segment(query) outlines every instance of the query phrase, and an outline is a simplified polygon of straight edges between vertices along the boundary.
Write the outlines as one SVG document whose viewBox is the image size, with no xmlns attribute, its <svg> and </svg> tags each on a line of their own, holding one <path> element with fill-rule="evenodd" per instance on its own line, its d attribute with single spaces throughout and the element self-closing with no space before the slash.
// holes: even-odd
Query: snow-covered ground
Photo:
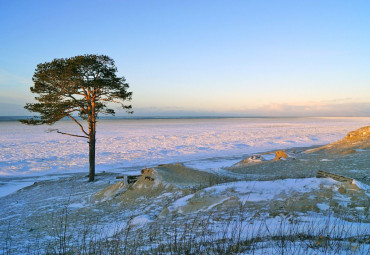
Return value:
<svg viewBox="0 0 370 255">
<path fill-rule="evenodd" d="M 317 217 L 320 224 L 328 213 L 337 213 L 340 217 L 342 209 L 361 219 L 369 211 L 366 202 L 369 186 L 358 182 L 364 191 L 350 191 L 344 194 L 338 193 L 341 184 L 332 180 L 315 178 L 315 173 L 307 172 L 308 164 L 304 165 L 305 160 L 311 160 L 311 164 L 329 167 L 343 165 L 343 161 L 310 156 L 298 160 L 276 175 L 276 169 L 257 169 L 263 178 L 254 173 L 241 171 L 221 168 L 230 166 L 251 154 L 275 150 L 326 144 L 341 139 L 350 131 L 370 125 L 370 118 L 228 118 L 222 119 L 179 119 L 103 120 L 98 123 L 97 162 L 98 172 L 107 171 L 98 176 L 96 183 L 88 183 L 84 176 L 88 168 L 88 147 L 86 140 L 62 135 L 52 132 L 47 132 L 49 128 L 78 134 L 79 128 L 71 121 L 63 121 L 54 126 L 24 126 L 17 122 L 0 122 L 0 233 L 1 245 L 5 244 L 8 237 L 13 241 L 13 249 L 26 248 L 27 244 L 16 240 L 30 241 L 47 239 L 47 234 L 53 224 L 53 215 L 60 215 L 67 206 L 77 232 L 82 219 L 99 218 L 99 226 L 106 227 L 129 223 L 147 234 L 152 225 L 161 228 L 178 220 L 187 225 L 193 217 L 214 215 L 210 220 L 210 227 L 224 229 L 227 225 L 234 209 L 240 214 L 237 204 L 244 204 L 243 218 L 249 218 L 241 222 L 250 228 L 256 225 L 256 234 L 262 224 L 269 231 L 273 230 L 273 226 L 282 227 L 278 220 L 283 217 L 305 224 L 305 217 Z M 131 190 L 122 197 L 116 195 L 110 200 L 94 200 L 96 193 L 117 182 L 113 173 L 138 173 L 142 168 L 177 162 L 184 162 L 178 165 L 181 171 L 189 167 L 204 171 L 186 170 L 193 178 L 198 172 L 200 179 L 204 178 L 205 187 L 193 185 L 192 189 L 170 186 L 160 186 L 162 190 Z M 351 172 L 357 167 L 361 170 L 358 176 L 363 178 L 364 168 L 362 161 L 367 159 L 365 151 L 347 161 Z M 351 228 L 345 231 L 347 236 L 355 235 L 354 229 L 367 233 L 369 224 L 365 223 L 354 226 L 353 218 L 349 217 Z M 225 183 L 208 183 L 206 177 L 213 173 L 217 178 L 225 176 L 231 179 Z M 157 169 L 163 174 L 167 171 L 165 166 Z M 265 232 L 260 235 L 269 237 L 273 234 Z M 294 167 L 291 174 L 285 173 Z M 252 226 L 249 219 L 254 220 Z M 369 246 L 361 246 L 363 250 Z"/>
<path fill-rule="evenodd" d="M 370 118 L 227 118 L 223 119 L 192 119 L 102 120 L 98 123 L 97 132 L 97 171 L 110 170 L 122 171 L 122 168 L 150 166 L 166 163 L 192 161 L 193 167 L 197 160 L 205 167 L 205 159 L 212 159 L 207 162 L 216 166 L 235 162 L 247 154 L 286 148 L 327 144 L 341 138 L 348 132 L 363 126 L 370 125 Z M 26 126 L 14 121 L 10 122 L 2 121 L 0 125 L 0 176 L 46 175 L 44 174 L 84 171 L 88 168 L 88 146 L 85 139 L 61 135 L 55 132 L 48 132 L 49 129 L 58 129 L 65 132 L 80 133 L 77 125 L 70 121 L 62 121 L 53 126 Z M 213 159 L 222 157 L 219 161 Z"/>
</svg>

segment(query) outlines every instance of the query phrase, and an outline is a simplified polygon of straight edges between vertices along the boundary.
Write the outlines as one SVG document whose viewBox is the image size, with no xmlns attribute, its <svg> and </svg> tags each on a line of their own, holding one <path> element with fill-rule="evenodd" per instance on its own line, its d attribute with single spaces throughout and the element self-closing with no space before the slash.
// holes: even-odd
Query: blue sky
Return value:
<svg viewBox="0 0 370 255">
<path fill-rule="evenodd" d="M 23 115 L 28 113 L 21 108 L 27 102 L 32 102 L 33 96 L 29 91 L 36 65 L 57 58 L 86 54 L 106 54 L 115 60 L 120 74 L 126 77 L 134 94 L 133 105 L 136 115 L 184 115 L 293 116 L 370 116 L 370 1 L 168 1 L 120 1 L 116 0 L 94 1 L 51 1 L 5 0 L 0 2 L 0 115 Z"/>
</svg>

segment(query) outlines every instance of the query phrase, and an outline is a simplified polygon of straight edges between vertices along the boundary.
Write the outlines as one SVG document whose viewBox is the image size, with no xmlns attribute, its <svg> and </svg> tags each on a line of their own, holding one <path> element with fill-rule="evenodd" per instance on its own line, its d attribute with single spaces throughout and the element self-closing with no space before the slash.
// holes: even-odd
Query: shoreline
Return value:
<svg viewBox="0 0 370 255">
<path fill-rule="evenodd" d="M 102 122 L 98 133 L 96 163 L 96 173 L 106 171 L 117 172 L 134 170 L 141 168 L 176 162 L 210 161 L 219 158 L 223 158 L 227 161 L 240 160 L 246 156 L 275 150 L 321 146 L 342 138 L 346 133 L 370 122 L 370 117 L 352 123 L 348 118 L 321 119 L 317 122 L 309 118 L 289 120 L 264 119 L 259 121 L 238 119 L 204 119 L 200 122 L 191 120 L 130 120 L 129 126 L 120 120 Z M 6 127 L 0 123 L 0 139 L 2 143 L 0 147 L 0 179 L 23 177 L 35 177 L 77 173 L 84 173 L 88 167 L 88 149 L 84 140 L 72 138 L 53 133 L 47 133 L 47 126 L 31 127 L 19 124 L 14 127 L 12 123 Z M 72 133 L 77 129 L 71 122 L 61 122 L 59 127 Z"/>
<path fill-rule="evenodd" d="M 79 171 L 72 171 L 71 169 L 69 173 L 67 169 L 65 172 L 52 172 L 50 173 L 44 172 L 44 174 L 36 175 L 31 173 L 27 175 L 0 175 L 0 198 L 5 196 L 16 192 L 22 189 L 30 186 L 37 182 L 42 181 L 48 181 L 57 180 L 63 178 L 77 177 L 80 176 L 83 180 L 87 174 L 87 169 Z M 231 156 L 227 157 L 216 157 L 195 159 L 181 162 L 174 162 L 164 163 L 167 165 L 174 165 L 180 163 L 193 168 L 199 171 L 207 172 L 211 170 L 209 166 L 209 161 L 212 161 L 220 159 L 223 162 L 232 162 L 236 163 L 241 160 L 249 156 L 266 153 L 271 153 L 277 150 L 268 151 L 258 152 L 250 154 L 238 155 Z M 133 175 L 140 174 L 140 171 L 145 168 L 154 168 L 161 164 L 147 166 L 146 165 L 125 167 L 119 168 L 115 171 L 112 169 L 102 170 L 96 173 L 97 177 L 102 174 L 125 174 L 129 173 Z M 323 145 L 312 145 L 314 146 L 302 147 L 295 147 L 284 149 L 285 150 L 290 150 L 299 149 L 306 150 L 312 148 L 316 148 Z M 216 164 L 215 168 L 219 168 L 230 167 L 233 165 L 226 165 L 220 162 Z M 194 164 L 194 162 L 205 162 L 209 167 L 205 169 L 201 168 L 202 164 Z M 9 192 L 6 191 L 7 187 L 4 186 L 8 184 L 10 187 L 11 191 Z M 127 171 L 119 171 L 119 169 L 127 169 Z M 14 184 L 14 182 L 19 184 Z"/>
</svg>

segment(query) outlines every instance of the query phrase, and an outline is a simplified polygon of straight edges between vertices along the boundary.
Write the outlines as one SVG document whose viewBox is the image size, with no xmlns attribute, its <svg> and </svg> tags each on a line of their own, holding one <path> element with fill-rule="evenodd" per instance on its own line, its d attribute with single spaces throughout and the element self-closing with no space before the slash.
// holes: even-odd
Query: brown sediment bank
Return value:
<svg viewBox="0 0 370 255">
<path fill-rule="evenodd" d="M 318 148 L 307 150 L 306 153 L 312 153 L 322 151 L 333 154 L 346 154 L 355 153 L 356 151 L 370 149 L 370 126 L 366 126 L 350 132 L 344 138 L 340 140 Z"/>
</svg>

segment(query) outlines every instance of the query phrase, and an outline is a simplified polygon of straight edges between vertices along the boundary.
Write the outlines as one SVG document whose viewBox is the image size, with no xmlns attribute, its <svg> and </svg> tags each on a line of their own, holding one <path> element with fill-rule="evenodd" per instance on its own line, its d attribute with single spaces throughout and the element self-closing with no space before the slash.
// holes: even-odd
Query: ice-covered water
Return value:
<svg viewBox="0 0 370 255">
<path fill-rule="evenodd" d="M 98 123 L 96 156 L 97 172 L 105 170 L 114 171 L 122 171 L 138 167 L 151 166 L 164 163 L 185 162 L 192 166 L 208 167 L 212 168 L 232 164 L 247 154 L 277 149 L 325 144 L 340 139 L 348 132 L 369 124 L 370 118 L 223 118 L 219 119 L 129 119 L 102 120 Z M 14 121 L 0 121 L 0 176 L 7 176 L 43 175 L 51 173 L 59 173 L 87 171 L 88 167 L 88 145 L 86 139 L 71 137 L 47 130 L 57 128 L 62 131 L 79 134 L 79 127 L 71 121 L 62 121 L 53 126 L 26 126 Z"/>
</svg>

